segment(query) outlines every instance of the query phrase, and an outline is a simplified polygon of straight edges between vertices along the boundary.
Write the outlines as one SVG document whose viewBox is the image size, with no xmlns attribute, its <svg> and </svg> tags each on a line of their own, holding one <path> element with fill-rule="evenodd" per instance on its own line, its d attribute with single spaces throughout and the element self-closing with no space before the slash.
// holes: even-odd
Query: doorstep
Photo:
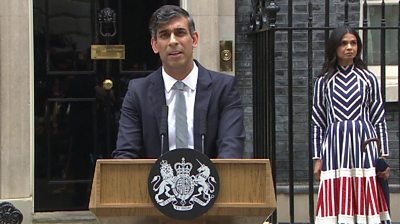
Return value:
<svg viewBox="0 0 400 224">
<path fill-rule="evenodd" d="M 98 224 L 98 223 L 95 216 L 89 211 L 61 211 L 59 212 L 42 212 L 34 213 L 33 218 L 33 224 Z"/>
</svg>

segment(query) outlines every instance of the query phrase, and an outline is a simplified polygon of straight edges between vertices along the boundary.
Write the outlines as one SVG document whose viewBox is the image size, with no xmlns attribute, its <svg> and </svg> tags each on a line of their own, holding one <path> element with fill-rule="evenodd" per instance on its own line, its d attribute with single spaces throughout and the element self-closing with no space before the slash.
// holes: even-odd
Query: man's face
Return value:
<svg viewBox="0 0 400 224">
<path fill-rule="evenodd" d="M 353 64 L 353 60 L 356 56 L 358 48 L 357 44 L 357 40 L 355 36 L 352 34 L 348 33 L 343 36 L 343 37 L 341 41 L 341 45 L 337 48 L 336 52 L 338 60 L 338 64 L 343 66 Z"/>
<path fill-rule="evenodd" d="M 197 47 L 198 41 L 198 33 L 196 32 L 191 35 L 189 31 L 189 27 L 187 18 L 183 17 L 177 17 L 179 18 L 174 18 L 169 22 L 165 24 L 160 26 L 157 31 L 156 36 L 151 38 L 151 43 L 154 53 L 159 53 L 160 58 L 167 73 L 177 79 L 181 79 L 185 77 L 189 74 L 193 67 L 193 48 Z"/>
</svg>

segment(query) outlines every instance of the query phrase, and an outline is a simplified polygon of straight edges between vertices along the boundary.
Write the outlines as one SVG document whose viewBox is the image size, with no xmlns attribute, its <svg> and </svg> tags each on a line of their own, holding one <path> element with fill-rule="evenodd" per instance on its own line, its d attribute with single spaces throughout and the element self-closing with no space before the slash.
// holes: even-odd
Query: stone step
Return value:
<svg viewBox="0 0 400 224">
<path fill-rule="evenodd" d="M 33 218 L 33 224 L 98 224 L 98 223 L 95 216 L 89 211 L 63 211 L 61 212 L 44 212 L 34 213 Z"/>
<path fill-rule="evenodd" d="M 89 211 L 77 211 L 67 212 L 64 211 L 60 212 L 46 212 L 34 213 L 33 218 L 33 224 L 99 224 L 99 222 L 97 222 L 96 217 Z M 399 220 L 395 220 L 391 223 L 394 224 L 400 224 Z M 278 222 L 281 224 L 286 224 L 286 222 Z M 299 224 L 301 223 L 297 223 L 295 224 Z"/>
</svg>

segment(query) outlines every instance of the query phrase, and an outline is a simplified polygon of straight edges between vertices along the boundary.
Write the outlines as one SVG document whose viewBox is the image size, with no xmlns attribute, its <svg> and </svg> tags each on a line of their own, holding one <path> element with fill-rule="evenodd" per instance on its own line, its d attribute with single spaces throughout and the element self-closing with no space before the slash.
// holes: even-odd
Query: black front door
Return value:
<svg viewBox="0 0 400 224">
<path fill-rule="evenodd" d="M 158 67 L 160 63 L 157 55 L 153 54 L 150 44 L 150 38 L 147 26 L 151 13 L 160 6 L 166 4 L 179 5 L 179 0 L 138 1 L 128 0 L 34 0 L 34 32 L 35 66 L 35 168 L 34 201 L 35 211 L 80 210 L 87 210 L 94 166 L 97 158 L 109 158 L 114 147 L 118 128 L 119 111 L 129 80 L 145 76 Z M 110 59 L 94 60 L 91 56 L 91 45 L 107 45 L 125 45 L 125 59 Z"/>
</svg>

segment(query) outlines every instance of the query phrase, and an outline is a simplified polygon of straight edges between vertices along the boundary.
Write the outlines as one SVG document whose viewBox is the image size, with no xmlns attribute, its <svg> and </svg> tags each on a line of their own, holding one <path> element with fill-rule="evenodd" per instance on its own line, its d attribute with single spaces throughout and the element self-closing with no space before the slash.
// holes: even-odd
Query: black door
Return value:
<svg viewBox="0 0 400 224">
<path fill-rule="evenodd" d="M 99 158 L 110 158 L 110 154 L 114 148 L 118 127 L 119 111 L 129 80 L 145 76 L 157 68 L 160 64 L 158 56 L 153 54 L 150 44 L 150 38 L 147 26 L 151 13 L 160 6 L 166 4 L 179 5 L 179 0 L 138 1 L 128 0 L 33 0 L 34 5 L 35 93 L 35 178 L 34 202 L 35 211 L 80 210 L 87 210 L 95 160 Z M 125 60 L 91 60 L 91 45 L 106 45 L 125 45 Z"/>
</svg>

